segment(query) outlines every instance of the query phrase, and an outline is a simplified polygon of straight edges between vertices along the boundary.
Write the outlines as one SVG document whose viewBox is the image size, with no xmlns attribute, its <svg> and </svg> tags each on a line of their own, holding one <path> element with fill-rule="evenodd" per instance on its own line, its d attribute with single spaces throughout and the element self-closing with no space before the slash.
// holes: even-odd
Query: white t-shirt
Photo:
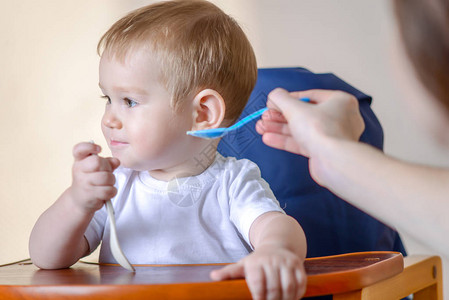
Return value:
<svg viewBox="0 0 449 300">
<path fill-rule="evenodd" d="M 154 179 L 146 172 L 140 172 L 120 167 L 115 172 L 118 193 L 112 201 L 115 211 L 118 238 L 123 251 L 131 264 L 177 264 L 200 263 L 225 263 L 236 262 L 248 254 L 251 250 L 249 235 L 250 226 L 257 217 L 269 211 L 283 212 L 268 185 L 261 177 L 259 167 L 247 159 L 224 158 L 218 153 L 213 164 L 202 173 L 196 176 L 175 179 L 168 182 Z M 110 231 L 106 208 L 102 207 L 95 215 L 85 233 L 92 252 L 102 242 L 99 261 L 105 263 L 115 263 L 109 245 Z"/>
</svg>

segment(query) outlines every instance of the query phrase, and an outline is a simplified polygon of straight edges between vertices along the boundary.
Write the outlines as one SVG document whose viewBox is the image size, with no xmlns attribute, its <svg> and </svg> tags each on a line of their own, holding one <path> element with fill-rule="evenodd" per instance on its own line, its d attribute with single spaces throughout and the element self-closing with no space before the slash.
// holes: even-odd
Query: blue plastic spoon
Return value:
<svg viewBox="0 0 449 300">
<path fill-rule="evenodd" d="M 230 132 L 236 130 L 251 121 L 257 118 L 263 114 L 269 108 L 265 107 L 265 108 L 259 110 L 247 116 L 228 128 L 216 128 L 200 130 L 192 131 L 187 131 L 185 134 L 206 139 L 212 139 L 219 138 L 224 136 Z M 300 100 L 306 102 L 310 102 L 310 98 L 301 98 Z"/>
</svg>

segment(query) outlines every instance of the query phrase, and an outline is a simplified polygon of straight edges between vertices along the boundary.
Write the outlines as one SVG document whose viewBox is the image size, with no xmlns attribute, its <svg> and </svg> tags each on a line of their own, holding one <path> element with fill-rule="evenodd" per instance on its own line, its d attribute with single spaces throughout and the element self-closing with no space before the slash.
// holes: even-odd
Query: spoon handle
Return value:
<svg viewBox="0 0 449 300">
<path fill-rule="evenodd" d="M 130 271 L 135 272 L 134 268 L 129 262 L 122 250 L 119 243 L 116 228 L 115 219 L 115 215 L 111 200 L 107 200 L 105 204 L 108 212 L 110 227 L 110 243 L 112 254 L 116 260 L 121 266 Z"/>
<path fill-rule="evenodd" d="M 119 243 L 116 228 L 115 215 L 111 200 L 109 198 L 105 203 L 107 210 L 109 219 L 110 227 L 110 243 L 111 251 L 113 256 L 120 265 L 124 268 L 130 271 L 135 272 L 134 268 L 129 262 L 122 250 Z M 94 140 L 91 140 L 90 143 L 94 144 Z"/>
<path fill-rule="evenodd" d="M 242 126 L 256 118 L 263 114 L 269 108 L 265 107 L 247 116 L 236 123 L 228 128 L 227 130 L 234 130 Z"/>
<path fill-rule="evenodd" d="M 269 109 L 266 107 L 265 107 L 247 116 L 239 121 L 233 125 L 227 128 L 227 130 L 234 130 L 242 126 L 260 116 L 266 111 Z M 310 99 L 308 98 L 300 98 L 301 101 L 306 102 L 310 102 Z"/>
</svg>

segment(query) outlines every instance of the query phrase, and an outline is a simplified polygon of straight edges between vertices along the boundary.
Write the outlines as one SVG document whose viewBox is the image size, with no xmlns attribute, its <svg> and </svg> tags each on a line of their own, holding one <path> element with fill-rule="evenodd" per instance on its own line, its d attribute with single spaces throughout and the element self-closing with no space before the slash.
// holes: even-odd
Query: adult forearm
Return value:
<svg viewBox="0 0 449 300">
<path fill-rule="evenodd" d="M 446 197 L 449 193 L 449 171 L 444 169 L 428 167 L 404 162 L 393 158 L 370 146 L 362 143 L 340 141 L 329 144 L 326 150 L 327 159 L 323 159 L 316 171 L 322 184 L 347 201 L 386 223 L 398 229 L 411 235 L 437 250 L 447 253 L 449 248 L 449 240 L 444 238 L 449 235 L 449 222 L 447 216 L 449 209 L 449 202 Z"/>
<path fill-rule="evenodd" d="M 46 269 L 52 269 L 69 267 L 88 252 L 88 246 L 84 237 L 84 233 L 93 215 L 92 213 L 87 213 L 72 205 L 69 192 L 67 191 L 48 209 L 43 213 L 36 223 L 32 231 L 30 238 L 29 249 L 32 260 L 38 267 Z"/>
</svg>

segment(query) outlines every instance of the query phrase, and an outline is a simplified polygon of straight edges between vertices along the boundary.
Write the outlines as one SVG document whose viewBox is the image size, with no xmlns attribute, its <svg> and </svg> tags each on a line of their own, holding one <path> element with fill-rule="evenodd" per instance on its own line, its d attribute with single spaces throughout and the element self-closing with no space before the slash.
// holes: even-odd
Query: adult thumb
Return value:
<svg viewBox="0 0 449 300">
<path fill-rule="evenodd" d="M 292 115 L 300 107 L 306 104 L 301 101 L 297 98 L 293 97 L 287 90 L 281 88 L 277 88 L 270 92 L 268 96 L 267 107 L 278 111 L 282 113 L 288 121 Z"/>
</svg>

